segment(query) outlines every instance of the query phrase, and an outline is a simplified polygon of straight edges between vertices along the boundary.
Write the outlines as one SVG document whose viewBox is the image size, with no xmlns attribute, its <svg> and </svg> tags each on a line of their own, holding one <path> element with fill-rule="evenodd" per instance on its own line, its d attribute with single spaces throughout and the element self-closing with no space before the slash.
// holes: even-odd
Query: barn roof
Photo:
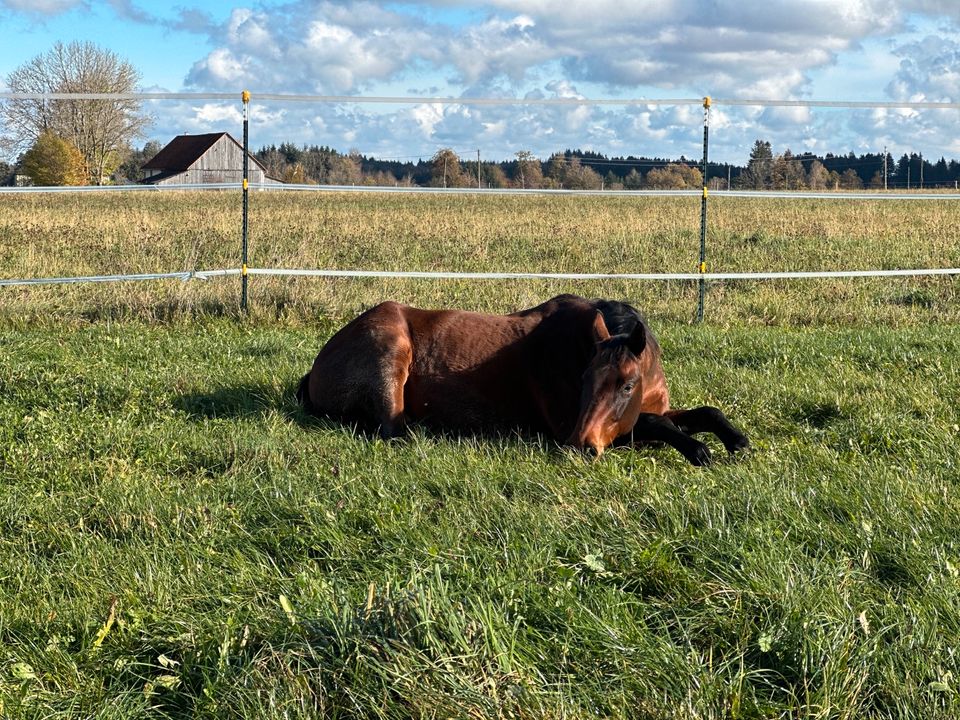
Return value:
<svg viewBox="0 0 960 720">
<path fill-rule="evenodd" d="M 228 133 L 224 132 L 193 135 L 180 135 L 176 137 L 142 167 L 146 170 L 158 170 L 166 172 L 180 172 L 185 171 L 192 165 L 217 142 L 225 136 L 242 150 L 242 146 Z M 250 155 L 250 159 L 262 168 L 266 169 L 257 159 Z"/>
</svg>

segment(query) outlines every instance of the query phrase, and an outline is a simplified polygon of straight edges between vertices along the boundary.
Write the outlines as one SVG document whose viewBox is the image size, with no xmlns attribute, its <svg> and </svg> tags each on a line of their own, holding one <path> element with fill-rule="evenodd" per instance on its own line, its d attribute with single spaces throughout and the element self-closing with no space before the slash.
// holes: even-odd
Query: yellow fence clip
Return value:
<svg viewBox="0 0 960 720">
<path fill-rule="evenodd" d="M 247 178 L 243 178 L 242 183 L 242 189 L 247 191 L 248 187 L 248 180 Z"/>
<path fill-rule="evenodd" d="M 707 265 L 706 262 L 701 262 L 699 266 L 699 272 L 702 273 L 706 273 L 706 269 Z"/>
<path fill-rule="evenodd" d="M 705 198 L 709 197 L 708 196 L 708 189 L 705 185 L 703 188 L 703 193 L 702 197 Z"/>
<path fill-rule="evenodd" d="M 248 266 L 245 264 L 243 264 L 241 270 L 241 275 L 245 277 L 246 276 L 248 275 Z"/>
<path fill-rule="evenodd" d="M 711 106 L 711 100 L 710 96 L 705 96 L 703 99 L 703 107 L 708 110 Z"/>
<path fill-rule="evenodd" d="M 250 92 L 247 90 L 243 90 L 241 94 L 242 102 L 245 104 L 249 103 L 250 99 Z"/>
</svg>

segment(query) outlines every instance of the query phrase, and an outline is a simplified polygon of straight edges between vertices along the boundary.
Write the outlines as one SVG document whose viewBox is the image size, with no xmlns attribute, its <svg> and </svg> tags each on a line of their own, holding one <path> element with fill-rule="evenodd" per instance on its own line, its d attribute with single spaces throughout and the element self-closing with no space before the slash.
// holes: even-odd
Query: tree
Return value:
<svg viewBox="0 0 960 720">
<path fill-rule="evenodd" d="M 276 146 L 265 146 L 258 151 L 255 156 L 264 166 L 268 177 L 275 178 L 281 178 L 286 164 L 282 154 L 277 150 Z"/>
<path fill-rule="evenodd" d="M 675 163 L 662 168 L 654 168 L 647 173 L 645 183 L 650 189 L 669 189 L 702 188 L 702 174 L 700 170 L 681 163 Z"/>
<path fill-rule="evenodd" d="M 829 179 L 829 172 L 820 160 L 814 160 L 811 164 L 807 176 L 807 185 L 812 190 L 824 190 L 828 188 Z"/>
<path fill-rule="evenodd" d="M 6 162 L 0 161 L 0 186 L 11 185 L 14 179 L 14 167 Z"/>
<path fill-rule="evenodd" d="M 130 147 L 114 175 L 117 183 L 126 184 L 139 182 L 145 177 L 141 167 L 156 155 L 162 149 L 162 145 L 156 141 L 149 141 L 139 150 Z"/>
<path fill-rule="evenodd" d="M 740 177 L 740 182 L 742 186 L 749 189 L 762 190 L 770 187 L 773 162 L 773 155 L 770 142 L 757 139 L 751 151 L 747 167 Z"/>
<path fill-rule="evenodd" d="M 521 189 L 530 188 L 537 188 L 541 187 L 543 180 L 543 174 L 540 160 L 534 157 L 532 152 L 524 150 L 516 153 L 517 163 L 517 176 Z"/>
<path fill-rule="evenodd" d="M 433 157 L 431 161 L 431 186 L 438 187 L 458 187 L 464 185 L 458 156 L 451 148 L 441 148 Z"/>
<path fill-rule="evenodd" d="M 862 189 L 863 185 L 862 181 L 854 169 L 848 167 L 840 176 L 839 184 L 842 189 L 849 190 L 855 190 Z"/>
<path fill-rule="evenodd" d="M 82 100 L 8 99 L 0 107 L 0 116 L 7 131 L 0 139 L 0 147 L 8 153 L 16 153 L 31 145 L 46 131 L 51 131 L 79 149 L 85 159 L 90 181 L 97 185 L 117 167 L 124 152 L 135 138 L 139 137 L 151 120 L 141 113 L 140 101 L 135 100 Z M 73 42 L 66 45 L 58 41 L 48 53 L 39 55 L 12 71 L 6 78 L 7 90 L 13 93 L 133 93 L 141 75 L 131 64 L 114 53 L 89 42 Z"/>
<path fill-rule="evenodd" d="M 338 155 L 332 158 L 331 166 L 327 179 L 328 184 L 343 185 L 359 185 L 363 183 L 361 156 L 357 151 L 353 151 L 348 155 Z"/>
<path fill-rule="evenodd" d="M 596 171 L 582 163 L 579 157 L 573 156 L 562 167 L 562 172 L 560 179 L 562 187 L 580 190 L 598 190 L 601 188 L 602 178 Z"/>
<path fill-rule="evenodd" d="M 778 156 L 774 159 L 771 174 L 771 186 L 775 189 L 798 190 L 806 187 L 806 179 L 802 165 L 788 148 L 783 154 Z"/>
<path fill-rule="evenodd" d="M 611 170 L 604 176 L 602 188 L 608 190 L 621 190 L 624 188 L 622 179 Z"/>
<path fill-rule="evenodd" d="M 624 187 L 629 190 L 639 190 L 642 186 L 642 177 L 635 167 L 631 169 L 624 179 Z"/>
<path fill-rule="evenodd" d="M 553 153 L 547 161 L 548 170 L 546 174 L 544 186 L 551 188 L 562 188 L 564 176 L 567 170 L 567 159 L 564 153 Z"/>
<path fill-rule="evenodd" d="M 87 175 L 87 171 L 83 156 L 77 148 L 67 141 L 48 131 L 41 134 L 34 144 L 22 157 L 21 168 L 23 173 L 31 178 L 34 185 L 41 186 L 77 186 L 85 183 Z"/>
<path fill-rule="evenodd" d="M 484 163 L 482 167 L 482 172 L 484 181 L 487 187 L 492 188 L 507 188 L 509 184 L 505 173 L 501 165 L 494 163 Z"/>
<path fill-rule="evenodd" d="M 286 184 L 295 184 L 299 185 L 308 184 L 308 181 L 303 164 L 299 162 L 294 163 L 286 166 L 281 177 L 282 182 Z"/>
</svg>

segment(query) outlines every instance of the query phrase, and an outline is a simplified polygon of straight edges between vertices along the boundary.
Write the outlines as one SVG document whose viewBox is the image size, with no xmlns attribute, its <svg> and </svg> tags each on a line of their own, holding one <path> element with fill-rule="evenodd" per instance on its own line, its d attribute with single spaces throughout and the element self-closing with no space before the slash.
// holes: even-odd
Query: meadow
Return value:
<svg viewBox="0 0 960 720">
<path fill-rule="evenodd" d="M 949 718 L 959 716 L 960 578 L 960 323 L 958 278 L 717 283 L 708 290 L 706 323 L 692 324 L 697 288 L 690 283 L 251 279 L 251 314 L 238 311 L 239 279 L 0 289 L 0 718 L 603 717 L 646 718 Z M 536 437 L 453 437 L 416 428 L 408 438 L 386 442 L 302 414 L 292 391 L 325 340 L 355 312 L 387 297 L 419 304 L 507 312 L 564 291 L 626 299 L 643 309 L 661 342 L 675 405 L 716 404 L 744 429 L 754 445 L 744 457 L 728 458 L 712 438 L 715 465 L 697 470 L 670 448 L 607 451 L 598 461 Z M 252 194 L 250 266 L 445 270 L 688 271 L 696 267 L 698 199 Z M 237 267 L 240 203 L 234 194 L 0 196 L 0 277 L 25 277 Z M 953 203 L 735 200 L 711 202 L 710 270 L 791 270 L 960 266 L 960 231 Z"/>
</svg>

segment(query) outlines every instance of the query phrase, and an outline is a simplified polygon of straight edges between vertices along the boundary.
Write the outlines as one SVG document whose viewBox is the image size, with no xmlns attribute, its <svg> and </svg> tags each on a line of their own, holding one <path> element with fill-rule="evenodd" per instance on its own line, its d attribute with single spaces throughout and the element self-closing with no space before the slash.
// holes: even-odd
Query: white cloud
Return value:
<svg viewBox="0 0 960 720">
<path fill-rule="evenodd" d="M 219 125 L 231 126 L 235 127 L 242 124 L 242 113 L 237 107 L 211 103 L 207 103 L 199 107 L 192 108 L 194 113 L 194 121 L 205 126 Z"/>
<path fill-rule="evenodd" d="M 697 157 L 700 148 L 702 110 L 698 107 L 559 107 L 412 105 L 399 107 L 308 105 L 262 106 L 256 99 L 258 92 L 327 94 L 573 97 L 682 97 L 867 99 L 960 100 L 960 2 L 949 0 L 599 0 L 588 2 L 545 0 L 413 0 L 394 4 L 362 0 L 293 0 L 250 3 L 218 18 L 198 3 L 152 16 L 145 0 L 0 0 L 0 8 L 35 20 L 78 9 L 91 12 L 109 6 L 117 19 L 200 36 L 198 56 L 188 58 L 184 84 L 193 89 L 236 92 L 249 87 L 259 116 L 253 143 L 292 141 L 400 155 L 433 152 L 440 146 L 483 147 L 485 155 L 508 157 L 521 148 L 543 155 L 568 146 L 614 153 Z M 765 110 L 717 105 L 712 112 L 712 155 L 743 159 L 756 138 L 770 139 L 775 148 L 841 152 L 885 141 L 905 148 L 923 143 L 925 152 L 949 152 L 955 136 L 955 113 L 847 112 L 786 108 Z M 228 113 L 206 106 L 163 110 L 163 122 L 177 130 L 235 123 L 236 108 Z"/>
<path fill-rule="evenodd" d="M 509 19 L 491 18 L 476 26 L 467 28 L 456 37 L 447 41 L 445 55 L 456 68 L 461 81 L 470 84 L 489 81 L 502 75 L 515 82 L 522 81 L 530 69 L 559 56 L 558 50 L 550 47 L 541 39 L 536 36 L 536 23 L 528 15 L 519 15 Z"/>
<path fill-rule="evenodd" d="M 408 17 L 382 9 L 369 2 L 317 3 L 301 0 L 268 12 L 235 8 L 227 23 L 211 33 L 210 41 L 217 47 L 194 64 L 185 81 L 192 87 L 217 89 L 236 88 L 240 81 L 253 81 L 256 87 L 275 92 L 334 94 L 354 93 L 372 83 L 398 77 L 422 61 L 441 62 L 440 37 L 431 34 Z M 216 70 L 223 67 L 222 57 L 236 58 L 233 78 Z"/>
<path fill-rule="evenodd" d="M 87 6 L 87 2 L 83 0 L 0 0 L 0 7 L 16 12 L 35 15 L 52 16 L 66 12 L 75 8 Z"/>
<path fill-rule="evenodd" d="M 442 120 L 444 116 L 443 106 L 434 103 L 418 105 L 411 109 L 409 113 L 419 127 L 424 137 L 428 138 L 433 135 L 436 127 Z"/>
<path fill-rule="evenodd" d="M 897 99 L 915 99 L 919 101 L 956 101 L 960 96 L 960 45 L 957 41 L 940 36 L 927 36 L 920 41 L 898 46 L 894 51 L 901 59 L 900 66 L 888 89 L 891 95 Z"/>
</svg>

